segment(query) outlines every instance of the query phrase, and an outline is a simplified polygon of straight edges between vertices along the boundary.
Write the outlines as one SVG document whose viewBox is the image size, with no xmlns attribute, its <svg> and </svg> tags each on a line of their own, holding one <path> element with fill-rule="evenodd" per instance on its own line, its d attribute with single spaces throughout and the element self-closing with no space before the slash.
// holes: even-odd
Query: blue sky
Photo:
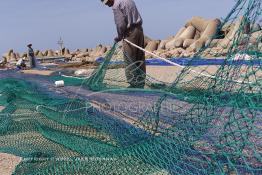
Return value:
<svg viewBox="0 0 262 175">
<path fill-rule="evenodd" d="M 66 47 L 72 50 L 79 48 L 87 48 L 94 47 L 99 43 L 111 45 L 113 41 L 113 39 L 116 34 L 112 11 L 111 9 L 105 6 L 98 0 L 0 0 L 0 55 L 12 48 L 18 52 L 22 52 L 26 51 L 26 43 L 33 43 L 33 48 L 42 50 L 51 49 L 58 49 L 57 42 L 60 36 L 63 38 Z M 201 16 L 207 18 L 218 18 L 225 17 L 233 6 L 236 0 L 146 0 L 135 0 L 138 8 L 144 21 L 144 28 L 145 34 L 154 39 L 163 39 L 176 33 L 178 29 L 184 25 L 187 20 L 194 16 Z"/>
</svg>

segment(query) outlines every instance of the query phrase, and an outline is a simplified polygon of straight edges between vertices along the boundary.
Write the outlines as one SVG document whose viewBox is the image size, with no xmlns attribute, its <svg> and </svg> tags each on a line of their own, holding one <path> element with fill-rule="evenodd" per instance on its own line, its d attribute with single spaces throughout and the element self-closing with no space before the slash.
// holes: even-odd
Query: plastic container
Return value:
<svg viewBox="0 0 262 175">
<path fill-rule="evenodd" d="M 58 87 L 64 87 L 64 81 L 62 80 L 58 80 L 60 81 L 55 81 L 55 86 Z"/>
</svg>

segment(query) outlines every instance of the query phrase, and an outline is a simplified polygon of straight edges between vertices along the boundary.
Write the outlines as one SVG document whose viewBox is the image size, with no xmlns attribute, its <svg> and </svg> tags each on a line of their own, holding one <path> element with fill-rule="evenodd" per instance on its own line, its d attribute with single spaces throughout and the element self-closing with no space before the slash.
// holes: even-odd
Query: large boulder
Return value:
<svg viewBox="0 0 262 175">
<path fill-rule="evenodd" d="M 195 17 L 191 17 L 193 18 L 187 22 L 185 26 L 188 27 L 188 26 L 192 26 L 196 28 L 199 32 L 205 32 L 203 31 L 207 28 L 209 21 L 203 18 L 198 16 L 193 16 Z"/>
<path fill-rule="evenodd" d="M 254 44 L 259 43 L 261 43 L 262 41 L 262 30 L 255 32 L 251 34 L 250 39 L 250 43 Z"/>
<path fill-rule="evenodd" d="M 90 54 L 91 58 L 92 56 L 96 57 L 100 52 L 100 51 L 102 48 L 103 47 L 102 44 L 98 44 L 100 45 L 96 46 L 96 48 L 91 51 Z"/>
<path fill-rule="evenodd" d="M 234 27 L 236 25 L 233 23 L 228 23 L 224 24 L 221 30 L 226 36 Z"/>
<path fill-rule="evenodd" d="M 159 40 L 155 41 L 150 41 L 147 45 L 145 49 L 146 50 L 147 50 L 151 52 L 157 50 L 158 46 L 160 42 Z"/>
<path fill-rule="evenodd" d="M 17 59 L 21 58 L 21 57 L 19 53 L 15 53 Z"/>
<path fill-rule="evenodd" d="M 61 51 L 61 53 L 63 56 L 70 55 L 70 53 L 69 49 L 65 48 L 64 47 Z"/>
<path fill-rule="evenodd" d="M 64 54 L 65 55 L 69 55 L 70 54 L 70 50 L 69 49 L 65 49 Z"/>
<path fill-rule="evenodd" d="M 48 54 L 48 50 L 47 50 L 43 52 L 44 56 L 47 56 Z"/>
<path fill-rule="evenodd" d="M 7 62 L 7 58 L 4 56 L 2 56 L 2 60 L 0 62 L 0 66 L 4 66 Z"/>
<path fill-rule="evenodd" d="M 196 28 L 192 26 L 188 26 L 184 32 L 178 37 L 177 38 L 175 41 L 175 43 L 174 43 L 176 48 L 181 47 L 182 47 L 185 40 L 188 39 L 193 39 L 195 35 L 196 31 Z"/>
<path fill-rule="evenodd" d="M 161 41 L 158 46 L 157 50 L 165 50 L 166 49 L 166 45 L 168 41 L 169 40 L 161 40 Z"/>
<path fill-rule="evenodd" d="M 197 40 L 193 39 L 185 39 L 183 43 L 183 48 L 187 48 Z"/>
<path fill-rule="evenodd" d="M 215 47 L 219 47 L 221 43 L 223 40 L 224 39 L 211 39 L 213 40 L 208 40 L 205 44 L 205 46 L 207 46 L 211 48 Z"/>
<path fill-rule="evenodd" d="M 213 19 L 215 20 L 210 20 L 207 25 L 203 32 L 202 31 L 201 37 L 197 40 L 190 46 L 194 51 L 198 51 L 203 47 L 204 47 L 207 41 L 211 39 L 216 35 L 218 28 L 221 24 L 221 21 L 218 19 Z"/>
<path fill-rule="evenodd" d="M 176 57 L 181 57 L 186 51 L 186 50 L 182 48 L 178 48 L 174 51 L 177 52 Z"/>
<path fill-rule="evenodd" d="M 59 53 L 60 56 L 63 56 L 66 48 L 62 48 Z"/>
<path fill-rule="evenodd" d="M 83 58 L 76 58 L 76 57 L 72 59 L 73 61 L 82 62 L 83 60 Z"/>
<path fill-rule="evenodd" d="M 99 51 L 98 53 L 97 51 L 97 56 L 101 56 L 105 54 L 107 51 L 107 47 L 106 46 L 102 46 L 100 50 Z"/>
<path fill-rule="evenodd" d="M 177 38 L 174 43 L 175 48 L 178 48 L 183 46 L 183 43 L 185 39 L 183 38 Z"/>
<path fill-rule="evenodd" d="M 177 33 L 175 36 L 176 37 L 173 37 L 166 43 L 165 48 L 168 49 L 176 47 L 175 46 L 176 39 L 186 30 L 186 27 L 182 27 Z"/>
<path fill-rule="evenodd" d="M 244 17 L 241 16 L 234 25 L 233 24 L 230 28 L 229 34 L 228 32 L 225 37 L 221 43 L 220 42 L 221 47 L 225 48 L 229 48 L 233 43 L 234 38 L 237 32 L 240 28 L 241 24 L 243 23 Z"/>
<path fill-rule="evenodd" d="M 259 25 L 261 24 L 256 23 L 252 25 L 251 28 L 251 33 L 256 32 L 262 30 L 261 26 Z"/>
<path fill-rule="evenodd" d="M 9 61 L 17 61 L 17 59 L 16 54 L 12 52 L 9 58 Z"/>
<path fill-rule="evenodd" d="M 71 54 L 77 55 L 81 53 L 82 52 L 78 49 L 77 49 Z"/>
<path fill-rule="evenodd" d="M 48 49 L 47 56 L 48 57 L 54 57 L 55 55 L 54 51 L 50 49 L 49 51 Z"/>
<path fill-rule="evenodd" d="M 14 53 L 13 49 L 10 49 L 7 54 L 8 57 L 12 57 L 10 56 Z"/>
<path fill-rule="evenodd" d="M 55 56 L 61 56 L 61 50 L 55 50 L 54 53 Z"/>
<path fill-rule="evenodd" d="M 108 48 L 107 47 L 100 44 L 94 49 L 89 49 L 89 53 L 90 57 L 98 57 L 103 55 L 107 52 Z"/>
<path fill-rule="evenodd" d="M 37 50 L 33 53 L 36 55 L 38 55 L 40 51 L 38 50 Z"/>
<path fill-rule="evenodd" d="M 72 58 L 72 54 L 71 54 L 69 49 L 65 49 L 63 53 L 63 56 L 67 58 Z"/>
<path fill-rule="evenodd" d="M 90 56 L 84 58 L 83 57 L 82 62 L 95 62 L 96 60 L 96 58 L 94 57 L 88 57 Z"/>
<path fill-rule="evenodd" d="M 221 24 L 221 21 L 218 19 L 213 19 L 215 20 L 210 20 L 208 23 L 208 24 L 206 28 L 201 35 L 200 39 L 201 38 L 206 40 L 209 39 L 211 37 L 213 37 L 216 33 L 218 29 L 218 28 Z"/>
<path fill-rule="evenodd" d="M 153 40 L 147 36 L 144 36 L 144 46 L 148 46 L 146 45 L 151 41 Z"/>
<path fill-rule="evenodd" d="M 88 52 L 83 52 L 85 53 L 81 53 L 77 55 L 76 54 L 76 58 L 82 58 L 90 56 Z"/>
<path fill-rule="evenodd" d="M 180 57 L 181 53 L 185 52 L 186 51 L 182 48 L 177 48 L 173 49 L 168 52 L 167 51 L 166 57 L 170 58 L 171 57 Z"/>
<path fill-rule="evenodd" d="M 187 28 L 188 27 L 183 27 L 179 29 L 179 30 L 174 37 L 170 38 L 173 39 L 177 39 Z"/>
<path fill-rule="evenodd" d="M 188 57 L 193 57 L 193 56 L 195 52 L 189 51 L 190 50 L 185 50 L 185 51 L 181 53 L 179 57 L 190 58 Z"/>
<path fill-rule="evenodd" d="M 201 37 L 201 33 L 197 30 L 194 37 L 195 40 L 199 39 Z"/>
<path fill-rule="evenodd" d="M 40 58 L 43 58 L 44 56 L 42 52 L 40 50 L 36 56 Z"/>
</svg>

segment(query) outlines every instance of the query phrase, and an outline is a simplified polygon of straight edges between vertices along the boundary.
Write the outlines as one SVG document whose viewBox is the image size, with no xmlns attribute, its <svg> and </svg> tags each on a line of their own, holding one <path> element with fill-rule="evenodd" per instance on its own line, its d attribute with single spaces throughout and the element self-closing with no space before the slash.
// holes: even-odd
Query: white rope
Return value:
<svg viewBox="0 0 262 175">
<path fill-rule="evenodd" d="M 0 116 L 17 116 L 30 115 L 37 114 L 41 114 L 40 110 L 39 112 L 39 107 L 43 107 L 47 109 L 56 111 L 57 112 L 62 112 L 60 113 L 65 112 L 73 112 L 78 111 L 84 109 L 86 110 L 92 108 L 92 106 L 88 106 L 79 108 L 72 110 L 67 110 L 63 111 L 55 110 L 49 107 L 42 105 L 38 105 L 37 107 L 36 105 L 36 110 L 37 112 L 24 113 L 16 114 L 8 114 L 10 113 L 4 114 L 0 114 Z"/>
<path fill-rule="evenodd" d="M 83 80 L 87 79 L 89 77 L 82 78 L 73 76 L 69 76 L 62 74 L 61 75 L 62 77 L 71 78 L 73 78 Z"/>
<path fill-rule="evenodd" d="M 181 68 L 185 68 L 185 66 L 180 65 L 164 58 L 160 57 L 160 56 L 153 53 L 139 46 L 138 46 L 135 44 L 126 39 L 123 40 L 125 41 L 131 45 L 143 51 L 144 51 L 144 52 L 156 57 L 157 58 L 158 58 L 174 66 L 180 67 Z M 215 79 L 216 77 L 212 75 L 208 74 L 207 74 L 193 70 L 189 68 L 190 71 L 195 73 L 198 74 L 211 78 Z M 253 82 L 245 82 L 234 80 L 231 81 L 242 84 L 243 83 L 247 83 L 251 84 Z M 227 80 L 226 80 L 224 81 L 229 81 Z"/>
<path fill-rule="evenodd" d="M 8 113 L 4 114 L 0 114 L 0 116 L 20 116 L 27 115 L 40 114 L 39 112 L 29 112 L 31 113 L 27 113 L 13 114 Z"/>
<path fill-rule="evenodd" d="M 83 109 L 87 109 L 85 110 L 90 109 L 93 107 L 91 106 L 87 106 L 79 108 L 78 108 L 71 110 L 66 110 L 62 111 L 56 110 L 50 107 L 42 105 L 38 105 L 36 108 L 37 111 L 39 111 L 39 107 L 41 107 L 51 110 L 62 113 L 63 112 L 73 112 L 78 111 Z"/>
<path fill-rule="evenodd" d="M 138 46 L 135 44 L 126 39 L 123 40 L 125 41 L 131 45 L 143 51 L 144 51 L 144 52 L 156 57 L 157 58 L 158 58 L 174 66 L 176 66 L 182 68 L 182 69 L 186 67 L 181 65 L 180 65 L 169 60 L 159 56 L 159 55 L 153 53 L 139 46 Z M 199 74 L 204 76 L 207 77 L 214 79 L 216 78 L 215 76 L 194 70 L 189 68 L 190 71 L 199 75 Z M 69 76 L 61 74 L 62 77 L 74 78 L 77 79 L 84 80 L 88 78 L 89 77 L 82 78 L 73 76 Z M 232 80 L 232 82 L 239 83 L 239 84 L 246 83 L 250 84 L 254 82 L 245 82 L 236 80 Z M 229 80 L 225 80 L 223 81 L 227 81 Z"/>
<path fill-rule="evenodd" d="M 181 68 L 185 68 L 185 66 L 180 65 L 171 61 L 161 57 L 151 52 L 146 50 L 141 47 L 140 47 L 126 39 L 123 40 L 135 47 L 147 53 L 160 59 L 174 66 L 177 66 Z M 195 73 L 203 75 L 211 78 L 215 78 L 216 77 L 209 74 L 205 74 L 201 72 L 199 72 L 191 69 L 189 70 Z"/>
</svg>

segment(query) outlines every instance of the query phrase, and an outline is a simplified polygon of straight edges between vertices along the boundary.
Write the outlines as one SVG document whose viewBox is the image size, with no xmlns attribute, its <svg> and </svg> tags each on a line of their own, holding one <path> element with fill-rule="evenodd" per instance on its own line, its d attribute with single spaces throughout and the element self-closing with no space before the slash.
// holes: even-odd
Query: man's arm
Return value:
<svg viewBox="0 0 262 175">
<path fill-rule="evenodd" d="M 122 9 L 113 9 L 114 17 L 117 30 L 118 36 L 115 40 L 117 42 L 123 39 L 126 31 L 127 29 L 127 25 L 124 14 L 123 13 L 121 10 Z"/>
</svg>

